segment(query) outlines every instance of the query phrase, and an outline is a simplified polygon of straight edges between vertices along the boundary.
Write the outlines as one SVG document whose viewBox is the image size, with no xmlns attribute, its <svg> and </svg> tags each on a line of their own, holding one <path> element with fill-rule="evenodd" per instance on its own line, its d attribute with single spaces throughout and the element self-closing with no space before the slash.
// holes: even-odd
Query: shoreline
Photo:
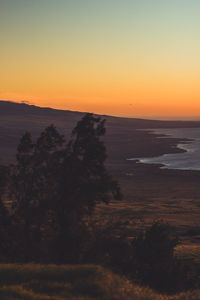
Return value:
<svg viewBox="0 0 200 300">
<path fill-rule="evenodd" d="M 192 151 L 191 150 L 187 148 L 187 145 L 195 143 L 196 140 L 197 142 L 197 138 L 186 138 L 175 136 L 174 137 L 172 133 L 161 133 L 162 129 L 146 129 L 146 131 L 150 134 L 154 134 L 155 138 L 160 140 L 163 139 L 170 139 L 176 141 L 175 145 L 170 145 L 170 149 L 167 151 L 158 155 L 148 155 L 140 157 L 134 157 L 125 159 L 128 161 L 135 161 L 137 165 L 138 164 L 143 164 L 154 165 L 158 167 L 159 169 L 163 169 L 193 171 L 200 171 L 200 167 L 195 168 L 191 166 L 187 167 L 188 166 L 179 166 L 173 165 L 173 160 L 175 155 L 177 155 L 177 162 L 179 159 L 178 154 L 188 153 Z M 166 157 L 169 157 L 169 161 L 161 161 L 166 159 Z M 171 157 L 171 163 L 170 161 L 170 155 Z M 172 130 L 174 129 L 169 129 Z"/>
</svg>

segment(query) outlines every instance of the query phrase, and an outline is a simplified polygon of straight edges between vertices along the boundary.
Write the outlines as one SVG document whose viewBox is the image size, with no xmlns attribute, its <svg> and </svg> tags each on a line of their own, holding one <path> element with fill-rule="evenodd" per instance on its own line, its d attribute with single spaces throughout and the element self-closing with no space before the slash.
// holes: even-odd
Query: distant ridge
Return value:
<svg viewBox="0 0 200 300">
<path fill-rule="evenodd" d="M 38 113 L 48 112 L 51 113 L 60 112 L 64 112 L 75 113 L 84 114 L 84 113 L 76 111 L 64 110 L 55 109 L 50 107 L 41 107 L 31 104 L 23 102 L 20 103 L 9 100 L 10 101 L 0 100 L 0 114 L 6 113 L 11 114 L 15 114 L 24 112 L 28 113 L 32 112 L 31 113 L 37 112 Z"/>
<path fill-rule="evenodd" d="M 44 115 L 49 114 L 58 115 L 64 115 L 68 114 L 81 116 L 87 113 L 87 112 L 74 111 L 70 110 L 57 109 L 49 107 L 41 107 L 31 104 L 24 102 L 17 102 L 10 100 L 0 100 L 0 115 L 8 114 L 9 115 L 14 114 L 12 115 L 17 115 L 25 113 L 26 114 L 35 114 Z M 161 126 L 165 128 L 178 127 L 184 127 L 182 126 L 191 127 L 200 127 L 200 121 L 174 120 L 154 120 L 146 118 L 137 118 L 123 117 L 106 115 L 94 114 L 108 119 L 127 120 L 125 121 L 130 122 L 134 125 L 139 128 L 146 128 L 150 125 L 154 127 L 151 128 L 157 128 Z"/>
<path fill-rule="evenodd" d="M 4 161 L 9 162 L 13 160 L 15 156 L 17 146 L 20 138 L 24 133 L 26 131 L 30 131 L 34 139 L 42 130 L 51 124 L 54 124 L 66 137 L 70 136 L 71 132 L 78 120 L 80 120 L 85 113 L 76 111 L 64 110 L 60 110 L 47 107 L 43 108 L 25 103 L 18 103 L 10 101 L 0 101 L 0 161 Z M 123 118 L 103 115 L 102 117 L 106 119 L 106 123 L 107 133 L 105 138 L 106 144 L 112 156 L 118 155 L 122 160 L 129 156 L 129 154 L 134 152 L 148 154 L 148 148 L 147 141 L 149 138 L 148 132 L 141 134 L 134 131 L 137 129 L 170 128 L 196 127 L 200 127 L 200 122 L 196 121 L 170 121 L 152 120 L 133 118 Z M 151 155 L 159 151 L 155 150 L 151 150 Z"/>
</svg>

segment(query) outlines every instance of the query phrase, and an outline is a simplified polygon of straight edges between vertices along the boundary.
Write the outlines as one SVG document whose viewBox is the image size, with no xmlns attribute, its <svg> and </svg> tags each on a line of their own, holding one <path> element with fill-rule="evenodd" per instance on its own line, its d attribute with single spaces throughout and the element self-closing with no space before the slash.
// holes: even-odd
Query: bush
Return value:
<svg viewBox="0 0 200 300">
<path fill-rule="evenodd" d="M 174 248 L 178 243 L 178 239 L 172 232 L 172 228 L 168 224 L 161 221 L 158 221 L 153 223 L 151 227 L 134 239 L 132 243 L 133 249 L 132 274 L 135 278 L 139 279 L 141 283 L 162 292 L 166 292 L 171 293 L 183 289 L 184 279 L 183 277 L 185 273 L 185 271 L 181 265 L 179 260 L 175 257 L 174 252 Z"/>
</svg>

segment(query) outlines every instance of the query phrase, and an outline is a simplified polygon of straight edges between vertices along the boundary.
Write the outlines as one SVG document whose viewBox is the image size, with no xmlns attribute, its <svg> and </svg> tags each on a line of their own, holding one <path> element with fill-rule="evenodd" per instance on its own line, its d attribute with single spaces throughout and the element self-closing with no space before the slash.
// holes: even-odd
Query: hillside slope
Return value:
<svg viewBox="0 0 200 300">
<path fill-rule="evenodd" d="M 179 232 L 183 233 L 184 237 L 189 225 L 193 227 L 195 223 L 199 221 L 200 209 L 199 203 L 200 195 L 200 189 L 199 185 L 200 177 L 200 172 L 196 171 L 188 171 L 159 169 L 159 166 L 143 164 L 137 164 L 136 161 L 128 161 L 126 158 L 150 156 L 155 156 L 167 153 L 181 152 L 176 146 L 180 139 L 166 138 L 159 138 L 149 131 L 143 129 L 163 127 L 195 127 L 200 126 L 200 122 L 174 122 L 119 118 L 107 116 L 101 116 L 106 118 L 106 127 L 107 131 L 104 140 L 107 148 L 108 158 L 106 163 L 110 173 L 119 181 L 124 197 L 123 203 L 113 202 L 108 206 L 101 206 L 98 213 L 104 217 L 114 215 L 120 216 L 120 219 L 125 222 L 132 221 L 133 218 L 145 218 L 149 223 L 153 220 L 162 218 L 179 227 Z M 41 108 L 24 104 L 19 104 L 11 102 L 0 101 L 0 163 L 9 163 L 14 161 L 17 146 L 20 138 L 26 130 L 30 131 L 35 139 L 46 126 L 53 123 L 68 139 L 73 128 L 85 113 L 57 110 L 46 108 Z M 188 210 L 193 212 L 188 216 Z"/>
<path fill-rule="evenodd" d="M 41 265 L 29 264 L 25 265 L 14 264 L 0 265 L 0 300 L 66 300 L 136 300 L 196 300 L 200 299 L 200 291 L 195 291 L 183 293 L 173 296 L 161 295 L 154 292 L 148 288 L 138 286 L 133 284 L 125 278 L 123 278 L 99 266 L 91 265 L 45 265 L 47 266 Z"/>
<path fill-rule="evenodd" d="M 38 136 L 41 131 L 47 126 L 53 123 L 65 136 L 69 137 L 71 131 L 77 122 L 85 113 L 78 112 L 59 110 L 48 108 L 42 108 L 22 103 L 21 104 L 7 101 L 0 101 L 0 141 L 1 145 L 0 150 L 0 161 L 5 162 L 10 162 L 14 160 L 16 149 L 19 139 L 24 133 L 26 131 L 30 131 L 34 137 Z M 168 140 L 160 142 L 155 139 L 154 135 L 148 133 L 143 131 L 136 131 L 136 129 L 182 127 L 200 127 L 200 122 L 161 121 L 122 118 L 107 116 L 101 116 L 107 120 L 107 132 L 105 140 L 107 145 L 110 159 L 125 159 L 131 156 L 145 155 L 148 156 L 160 154 L 171 151 L 175 152 L 168 143 Z M 148 149 L 146 146 L 148 143 Z M 174 146 L 174 141 L 172 143 Z"/>
</svg>

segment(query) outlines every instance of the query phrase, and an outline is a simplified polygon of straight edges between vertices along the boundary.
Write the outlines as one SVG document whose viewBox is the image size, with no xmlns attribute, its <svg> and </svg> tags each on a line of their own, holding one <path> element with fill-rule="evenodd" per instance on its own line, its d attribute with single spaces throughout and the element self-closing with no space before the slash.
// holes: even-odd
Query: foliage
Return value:
<svg viewBox="0 0 200 300">
<path fill-rule="evenodd" d="M 107 223 L 96 224 L 91 222 L 92 216 L 97 203 L 109 203 L 111 197 L 120 201 L 122 197 L 118 183 L 111 177 L 105 166 L 106 156 L 106 149 L 102 139 L 105 133 L 105 121 L 91 114 L 86 114 L 77 124 L 72 133 L 70 141 L 66 142 L 63 135 L 52 125 L 46 128 L 34 142 L 30 133 L 26 132 L 21 139 L 17 150 L 16 163 L 12 168 L 10 175 L 10 190 L 12 198 L 12 215 L 8 216 L 2 201 L 0 205 L 0 216 L 2 221 L 5 216 L 10 222 L 8 229 L 0 231 L 0 259 L 7 262 L 11 256 L 17 262 L 67 263 L 98 263 L 110 267 L 119 273 L 128 275 L 137 282 L 143 285 L 147 285 L 159 291 L 171 293 L 185 288 L 188 281 L 184 276 L 188 274 L 174 254 L 174 249 L 178 242 L 169 225 L 163 222 L 156 222 L 147 230 L 132 241 L 125 235 L 116 231 L 117 223 Z M 75 297 L 74 293 L 75 288 L 58 283 L 52 284 L 38 280 L 32 273 L 32 281 L 28 283 L 26 279 L 30 276 L 26 273 L 25 282 L 13 282 L 11 287 L 2 287 L 0 293 L 10 293 L 10 298 L 18 299 L 21 292 L 24 299 L 48 299 L 48 295 L 43 296 L 39 294 L 52 289 L 66 291 L 61 293 L 59 297 L 54 293 L 50 299 L 65 299 L 65 294 Z M 76 291 L 80 291 L 80 297 L 91 299 L 100 297 L 100 299 L 131 299 L 133 290 L 129 283 L 119 291 L 119 277 L 110 274 L 106 279 L 108 284 L 111 276 L 118 285 L 114 285 L 117 292 L 113 291 L 113 285 L 104 288 L 99 277 L 94 286 L 87 282 L 79 280 L 80 287 L 76 285 Z M 149 294 L 144 294 L 143 299 L 157 299 L 155 298 L 145 298 Z M 69 285 L 73 284 L 68 277 Z M 51 266 L 48 270 L 50 276 Z M 10 245 L 6 241 L 12 241 Z M 112 293 L 108 292 L 111 287 Z"/>
<path fill-rule="evenodd" d="M 64 138 L 53 125 L 46 128 L 41 134 L 35 142 L 32 141 L 31 134 L 26 132 L 20 141 L 16 154 L 17 163 L 13 166 L 12 170 L 10 190 L 12 195 L 14 215 L 18 235 L 22 235 L 22 239 L 19 244 L 19 252 L 26 261 L 35 260 L 48 257 L 59 262 L 72 261 L 78 261 L 80 256 L 80 251 L 87 238 L 87 227 L 84 219 L 92 213 L 97 202 L 104 202 L 108 203 L 112 195 L 116 199 L 121 199 L 121 194 L 118 184 L 108 173 L 105 166 L 106 154 L 106 148 L 100 138 L 105 134 L 105 122 L 106 121 L 87 113 L 77 124 L 72 133 L 72 137 L 68 143 L 65 142 Z"/>
<path fill-rule="evenodd" d="M 11 230 L 12 230 L 11 225 L 12 221 L 8 211 L 6 207 L 5 208 L 4 200 L 6 192 L 7 185 L 9 172 L 8 168 L 5 166 L 0 166 L 0 261 L 5 261 L 5 257 L 10 258 L 11 254 L 12 245 L 12 241 Z"/>
<path fill-rule="evenodd" d="M 45 215 L 48 210 L 48 206 L 53 196 L 55 196 L 55 188 L 54 190 L 56 180 L 54 176 L 57 169 L 57 154 L 64 141 L 63 137 L 58 133 L 55 127 L 52 125 L 45 129 L 35 143 L 33 143 L 30 133 L 26 132 L 21 139 L 18 146 L 16 158 L 17 162 L 12 169 L 10 189 L 11 193 L 15 219 L 18 231 L 18 235 L 22 235 L 20 246 L 20 252 L 26 261 L 33 259 L 33 255 L 37 256 L 37 245 L 39 248 L 38 242 L 40 242 L 41 236 L 41 226 Z"/>
<path fill-rule="evenodd" d="M 88 263 L 95 263 L 103 265 L 109 267 L 118 272 L 123 274 L 127 274 L 129 269 L 130 264 L 132 257 L 132 247 L 131 242 L 127 235 L 125 231 L 121 233 L 118 232 L 121 223 L 118 218 L 110 218 L 104 221 L 100 220 L 99 221 L 94 219 L 90 221 L 90 233 L 88 247 L 84 257 L 84 261 Z"/>
<path fill-rule="evenodd" d="M 161 221 L 156 221 L 144 233 L 140 234 L 137 238 L 133 240 L 133 264 L 132 269 L 135 277 L 139 278 L 143 284 L 151 286 L 153 288 L 163 292 L 173 292 L 183 288 L 184 286 L 184 279 L 185 273 L 182 266 L 180 265 L 180 261 L 175 257 L 174 252 L 175 247 L 178 243 L 177 237 L 173 235 L 172 229 L 168 224 Z"/>
<path fill-rule="evenodd" d="M 59 214 L 59 219 L 66 218 L 66 215 L 70 215 L 78 221 L 84 216 L 92 213 L 97 202 L 104 202 L 109 203 L 111 193 L 115 199 L 121 199 L 121 195 L 119 187 L 116 181 L 114 181 L 107 171 L 105 166 L 106 154 L 106 149 L 104 144 L 100 137 L 105 134 L 105 120 L 95 117 L 91 114 L 86 114 L 77 124 L 72 133 L 72 138 L 68 144 L 61 170 L 61 179 L 60 192 L 58 200 L 60 209 Z"/>
<path fill-rule="evenodd" d="M 77 124 L 72 133 L 72 137 L 67 146 L 63 162 L 62 163 L 59 184 L 60 182 L 55 204 L 55 216 L 57 221 L 58 231 L 56 243 L 60 248 L 59 258 L 63 260 L 66 255 L 67 262 L 77 260 L 77 255 L 76 250 L 85 248 L 83 244 L 88 236 L 87 229 L 85 226 L 85 218 L 92 214 L 95 207 L 98 202 L 109 202 L 112 195 L 116 199 L 121 200 L 121 194 L 118 184 L 108 173 L 105 166 L 106 154 L 106 149 L 103 142 L 100 138 L 105 134 L 105 120 L 95 117 L 91 114 L 86 114 Z M 72 246 L 71 251 L 69 246 Z"/>
</svg>

